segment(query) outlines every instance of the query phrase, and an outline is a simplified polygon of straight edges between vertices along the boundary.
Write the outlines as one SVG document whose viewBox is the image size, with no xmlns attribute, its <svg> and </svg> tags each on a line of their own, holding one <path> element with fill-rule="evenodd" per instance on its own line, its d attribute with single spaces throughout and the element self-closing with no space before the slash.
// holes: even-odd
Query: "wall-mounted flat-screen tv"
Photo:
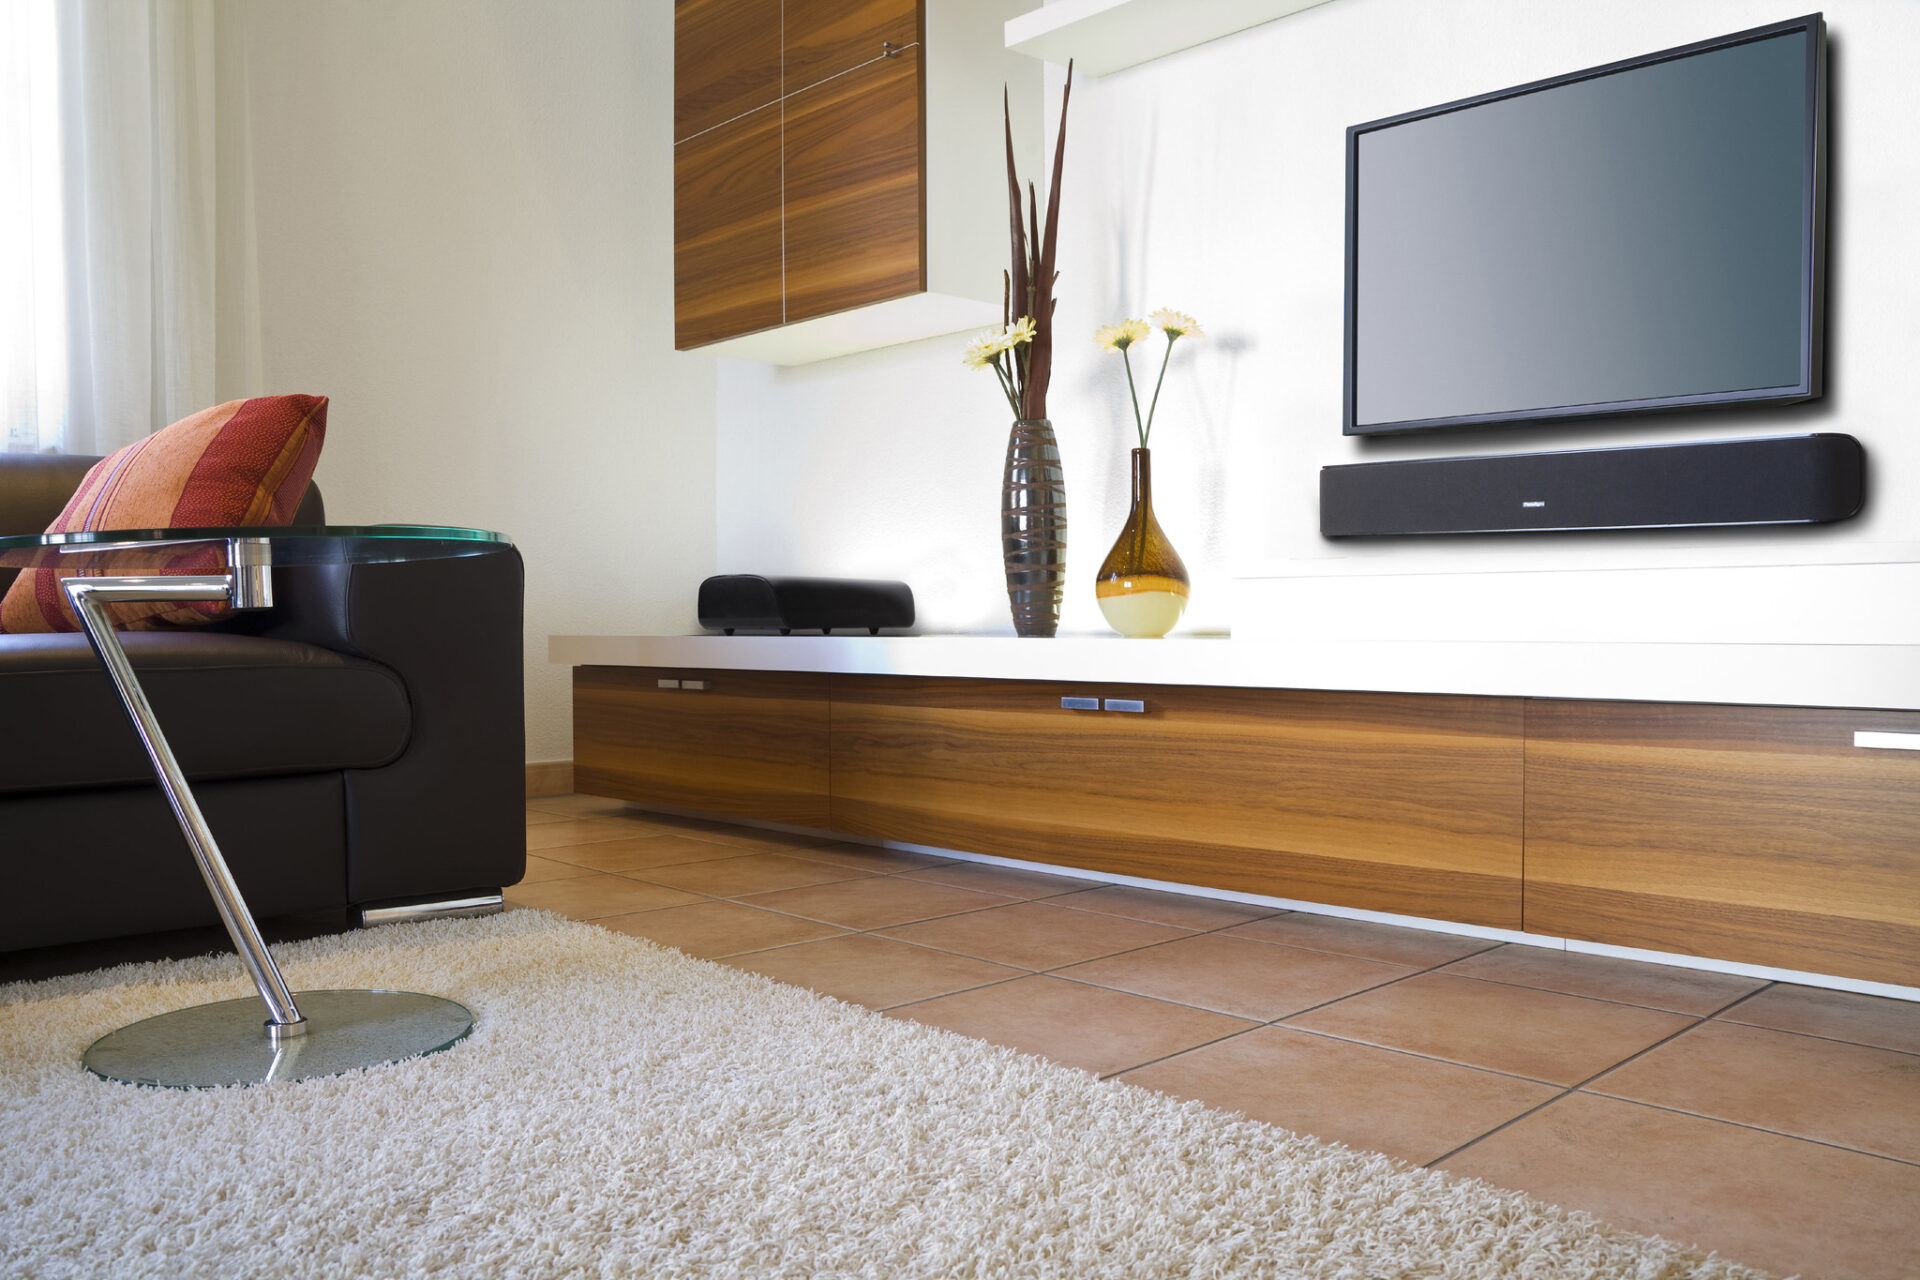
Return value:
<svg viewBox="0 0 1920 1280">
<path fill-rule="evenodd" d="M 1824 298 L 1825 30 L 1818 14 L 1354 127 L 1348 130 L 1344 431 L 1359 434 L 1536 422 L 1733 403 L 1784 403 L 1820 395 Z"/>
</svg>

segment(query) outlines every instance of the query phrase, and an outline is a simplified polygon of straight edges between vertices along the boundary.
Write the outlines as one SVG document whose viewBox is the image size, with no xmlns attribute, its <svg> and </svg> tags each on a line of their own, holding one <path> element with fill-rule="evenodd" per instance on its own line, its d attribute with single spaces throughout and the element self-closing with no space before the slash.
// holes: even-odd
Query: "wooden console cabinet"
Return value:
<svg viewBox="0 0 1920 1280">
<path fill-rule="evenodd" d="M 928 677 L 576 666 L 576 785 L 583 791 L 645 803 L 1197 885 L 1920 987 L 1920 751 L 1855 746 L 1855 732 L 1920 735 L 1920 712 L 1675 704 Z M 1139 703 L 1140 711 L 1105 710 L 1110 698 Z M 1061 699 L 1092 700 L 1098 709 L 1067 709 Z"/>
<path fill-rule="evenodd" d="M 1920 751 L 1860 748 L 1852 740 L 1856 731 L 1920 734 L 1920 712 L 1545 701 L 1529 703 L 1526 734 L 1526 927 L 1538 933 L 1920 986 Z"/>
<path fill-rule="evenodd" d="M 582 792 L 674 808 L 820 828 L 830 824 L 828 777 L 828 677 L 812 673 L 667 670 L 631 667 L 577 667 L 574 674 L 575 787 Z"/>
<path fill-rule="evenodd" d="M 1521 926 L 1521 712 L 1518 700 L 1157 686 L 1094 686 L 994 680 L 834 677 L 831 780 L 834 828 L 851 833 L 1158 879 L 1517 929 Z M 1141 712 L 1064 709 L 1062 698 L 1138 700 Z"/>
</svg>

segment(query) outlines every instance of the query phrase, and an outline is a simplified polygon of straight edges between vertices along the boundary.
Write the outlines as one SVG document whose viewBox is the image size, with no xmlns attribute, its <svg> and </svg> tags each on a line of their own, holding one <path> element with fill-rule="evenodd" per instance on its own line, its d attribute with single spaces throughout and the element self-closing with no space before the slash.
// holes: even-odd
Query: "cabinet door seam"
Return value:
<svg viewBox="0 0 1920 1280">
<path fill-rule="evenodd" d="M 777 98 L 695 132 L 675 139 L 673 143 L 675 147 L 770 107 L 784 104 L 788 100 L 891 57 L 897 57 L 909 50 L 917 50 L 923 47 L 918 41 L 911 44 L 895 47 L 890 54 L 885 53 L 826 77 L 790 94 L 784 92 L 784 71 L 782 81 L 782 92 Z"/>
</svg>

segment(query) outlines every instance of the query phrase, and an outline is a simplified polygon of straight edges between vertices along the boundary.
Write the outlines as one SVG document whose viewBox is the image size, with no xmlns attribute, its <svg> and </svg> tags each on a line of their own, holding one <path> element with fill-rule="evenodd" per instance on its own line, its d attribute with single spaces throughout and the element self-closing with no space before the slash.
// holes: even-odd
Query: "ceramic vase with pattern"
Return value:
<svg viewBox="0 0 1920 1280">
<path fill-rule="evenodd" d="M 1048 419 L 1015 420 L 1007 449 L 1003 483 L 1001 522 L 1005 573 L 1013 624 L 1018 637 L 1050 638 L 1056 634 L 1064 577 L 1067 521 L 1063 471 L 1052 426 Z"/>
</svg>

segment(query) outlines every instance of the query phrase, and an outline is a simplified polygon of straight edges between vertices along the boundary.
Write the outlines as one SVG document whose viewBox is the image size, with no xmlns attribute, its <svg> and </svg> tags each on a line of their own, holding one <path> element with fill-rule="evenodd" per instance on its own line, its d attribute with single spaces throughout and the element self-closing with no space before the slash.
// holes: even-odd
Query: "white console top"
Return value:
<svg viewBox="0 0 1920 1280">
<path fill-rule="evenodd" d="M 1809 644 L 1299 641 L 1196 638 L 1138 641 L 1096 636 L 1027 640 L 999 636 L 552 636 L 548 660 L 566 665 L 606 665 L 1266 688 L 1292 688 L 1642 701 L 1920 709 L 1920 645 L 1817 645 Z"/>
</svg>

